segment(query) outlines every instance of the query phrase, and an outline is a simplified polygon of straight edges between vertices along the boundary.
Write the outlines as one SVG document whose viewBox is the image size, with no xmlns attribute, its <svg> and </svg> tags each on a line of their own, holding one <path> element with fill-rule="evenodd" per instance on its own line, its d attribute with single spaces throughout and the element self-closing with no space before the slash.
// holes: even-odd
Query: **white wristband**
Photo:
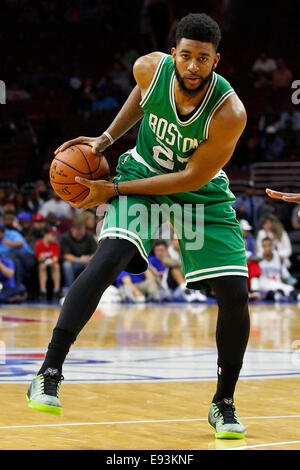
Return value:
<svg viewBox="0 0 300 470">
<path fill-rule="evenodd" d="M 114 140 L 110 134 L 106 131 L 102 133 L 109 139 L 109 140 L 112 145 L 114 142 Z"/>
</svg>

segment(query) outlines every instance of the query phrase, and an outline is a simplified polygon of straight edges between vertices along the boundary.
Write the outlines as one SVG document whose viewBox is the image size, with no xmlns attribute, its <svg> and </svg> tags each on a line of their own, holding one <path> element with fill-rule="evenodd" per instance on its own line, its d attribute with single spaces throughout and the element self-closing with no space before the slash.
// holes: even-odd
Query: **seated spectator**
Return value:
<svg viewBox="0 0 300 470">
<path fill-rule="evenodd" d="M 292 215 L 291 222 L 292 220 L 292 225 L 293 229 L 297 230 L 300 229 L 300 218 L 298 214 L 300 213 L 300 205 L 296 205 L 293 210 Z"/>
<path fill-rule="evenodd" d="M 147 300 L 159 300 L 159 287 L 155 280 L 154 276 L 149 269 L 145 273 L 137 274 L 137 275 L 128 273 L 124 271 L 120 273 L 116 280 L 116 286 L 119 290 L 121 297 L 123 301 L 129 300 L 135 303 L 143 303 Z"/>
<path fill-rule="evenodd" d="M 161 295 L 162 299 L 170 299 L 170 295 L 175 300 L 179 300 L 191 302 L 194 301 L 201 301 L 206 300 L 206 297 L 198 291 L 192 290 L 185 287 L 186 284 L 184 275 L 182 271 L 180 256 L 178 259 L 179 253 L 179 243 L 175 236 L 172 240 L 172 244 L 174 251 L 170 253 L 167 244 L 164 240 L 159 240 L 154 244 L 153 249 L 154 255 L 149 256 L 149 266 L 161 288 Z M 177 255 L 173 252 L 177 251 Z"/>
<path fill-rule="evenodd" d="M 62 218 L 68 219 L 72 219 L 73 215 L 73 212 L 71 206 L 67 202 L 63 200 L 62 200 L 53 190 L 51 199 L 42 204 L 42 206 L 38 213 L 42 214 L 45 218 L 51 213 L 55 214 L 58 219 Z"/>
<path fill-rule="evenodd" d="M 61 250 L 61 255 L 63 262 L 64 284 L 64 294 L 69 289 L 75 279 L 85 268 L 89 262 L 97 248 L 97 243 L 92 235 L 86 232 L 84 222 L 78 218 L 74 218 L 72 224 L 71 229 L 66 233 L 61 236 L 60 244 Z"/>
<path fill-rule="evenodd" d="M 286 268 L 282 261 L 280 256 L 277 251 L 274 250 L 273 244 L 273 240 L 267 237 L 262 240 L 262 258 L 259 263 L 261 271 L 261 275 L 259 279 L 259 289 L 265 299 L 270 300 L 280 300 L 283 296 L 295 300 L 300 300 L 300 295 L 294 288 L 294 287 L 284 282 L 284 280 L 287 276 Z"/>
<path fill-rule="evenodd" d="M 161 300 L 170 300 L 170 289 L 173 288 L 178 287 L 178 282 L 175 281 L 171 275 L 169 276 L 170 271 L 174 271 L 176 279 L 180 278 L 180 284 L 182 288 L 185 288 L 184 278 L 182 279 L 179 275 L 178 270 L 180 263 L 173 261 L 169 255 L 168 250 L 168 246 L 165 240 L 159 240 L 154 243 L 153 249 L 153 255 L 150 255 L 148 259 L 149 263 L 149 267 L 150 271 L 154 274 L 156 281 L 160 287 L 161 291 Z"/>
<path fill-rule="evenodd" d="M 24 285 L 16 283 L 15 274 L 15 268 L 13 260 L 6 257 L 0 254 L 0 303 L 15 303 L 24 301 L 27 297 L 26 289 Z"/>
<path fill-rule="evenodd" d="M 3 221 L 3 225 L 0 225 L 0 254 L 4 255 L 14 260 L 14 261 L 18 268 L 17 271 L 17 283 L 23 282 L 25 276 L 29 279 L 31 275 L 31 272 L 35 264 L 35 258 L 34 253 L 24 238 L 19 231 L 9 228 L 6 223 L 6 215 L 4 215 Z"/>
<path fill-rule="evenodd" d="M 59 244 L 56 240 L 57 229 L 52 228 L 48 228 L 42 239 L 36 242 L 35 247 L 35 254 L 38 264 L 38 271 L 40 295 L 40 300 L 44 302 L 47 298 L 47 291 L 46 289 L 48 276 L 51 276 L 54 285 L 53 300 L 59 300 L 60 282 L 59 248 Z"/>
<path fill-rule="evenodd" d="M 238 218 L 246 219 L 253 228 L 254 232 L 256 230 L 257 226 L 260 216 L 260 214 L 263 209 L 264 203 L 262 198 L 255 195 L 256 190 L 255 185 L 253 181 L 249 181 L 247 185 L 243 194 L 238 197 L 236 203 L 233 204 L 233 208 L 236 210 Z"/>
<path fill-rule="evenodd" d="M 293 79 L 293 75 L 291 70 L 287 67 L 283 59 L 281 58 L 277 60 L 277 68 L 273 73 L 272 78 L 272 82 L 274 87 L 279 88 L 288 87 Z"/>
<path fill-rule="evenodd" d="M 259 268 L 258 258 L 255 253 L 255 243 L 254 238 L 250 232 L 252 228 L 246 219 L 241 219 L 240 223 L 242 234 L 245 243 L 248 271 L 249 276 L 247 280 L 248 282 L 249 298 L 253 300 L 260 300 L 259 283 L 258 279 L 261 273 L 260 266 Z"/>
<path fill-rule="evenodd" d="M 263 253 L 263 246 L 262 241 L 267 237 L 273 241 L 273 247 L 280 257 L 282 262 L 286 266 L 284 267 L 289 268 L 291 264 L 289 259 L 292 253 L 292 248 L 289 236 L 288 235 L 279 219 L 273 214 L 268 214 L 262 221 L 262 227 L 259 231 L 257 235 L 256 242 L 256 251 L 257 255 L 261 258 Z M 286 268 L 287 276 L 284 281 L 293 285 L 298 281 L 291 276 L 291 275 Z"/>
<path fill-rule="evenodd" d="M 23 237 L 18 227 L 22 228 L 21 227 L 21 224 L 15 224 L 15 214 L 11 212 L 5 212 L 2 220 L 2 224 L 4 228 L 7 232 L 7 236 L 11 236 L 16 235 L 18 238 L 18 243 L 17 244 L 11 243 L 13 244 L 7 244 L 8 247 L 21 247 L 25 248 L 26 251 L 31 252 L 32 252 L 28 246 L 25 240 L 25 238 L 23 243 L 19 242 Z M 13 242 L 17 240 L 11 240 Z M 27 213 L 26 215 L 25 219 L 27 217 Z"/>
<path fill-rule="evenodd" d="M 16 210 L 14 204 L 10 202 L 5 202 L 3 209 L 2 224 L 4 221 L 4 217 L 5 219 L 5 223 L 6 227 L 11 229 L 18 230 L 21 228 L 18 219 L 16 215 Z"/>
</svg>

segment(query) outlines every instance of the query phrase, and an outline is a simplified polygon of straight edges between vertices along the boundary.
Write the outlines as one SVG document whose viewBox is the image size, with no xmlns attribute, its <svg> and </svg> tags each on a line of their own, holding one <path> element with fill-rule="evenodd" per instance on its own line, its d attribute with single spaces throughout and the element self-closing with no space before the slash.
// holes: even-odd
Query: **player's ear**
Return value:
<svg viewBox="0 0 300 470">
<path fill-rule="evenodd" d="M 213 68 L 215 70 L 217 66 L 220 59 L 220 54 L 218 53 L 217 52 L 214 59 L 214 63 Z"/>
<path fill-rule="evenodd" d="M 173 63 L 175 61 L 176 57 L 176 49 L 177 48 L 173 47 L 172 46 L 171 53 L 173 59 Z"/>
</svg>

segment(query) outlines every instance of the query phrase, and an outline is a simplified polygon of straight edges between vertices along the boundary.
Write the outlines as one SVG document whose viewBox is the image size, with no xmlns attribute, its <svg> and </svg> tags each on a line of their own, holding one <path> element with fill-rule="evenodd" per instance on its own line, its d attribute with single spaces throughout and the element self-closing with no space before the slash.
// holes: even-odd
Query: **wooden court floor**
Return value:
<svg viewBox="0 0 300 470">
<path fill-rule="evenodd" d="M 64 370 L 65 379 L 61 389 L 63 416 L 53 416 L 28 409 L 24 396 L 31 379 L 38 369 L 59 312 L 56 306 L 1 307 L 0 312 L 0 347 L 2 351 L 0 369 L 0 449 L 122 449 L 211 450 L 234 449 L 289 450 L 300 449 L 300 311 L 297 305 L 251 305 L 251 335 L 240 380 L 236 389 L 235 401 L 239 416 L 247 427 L 247 434 L 244 440 L 216 440 L 207 423 L 208 408 L 215 389 L 216 354 L 215 339 L 216 305 L 192 305 L 162 306 L 101 306 L 81 334 L 66 362 Z"/>
</svg>

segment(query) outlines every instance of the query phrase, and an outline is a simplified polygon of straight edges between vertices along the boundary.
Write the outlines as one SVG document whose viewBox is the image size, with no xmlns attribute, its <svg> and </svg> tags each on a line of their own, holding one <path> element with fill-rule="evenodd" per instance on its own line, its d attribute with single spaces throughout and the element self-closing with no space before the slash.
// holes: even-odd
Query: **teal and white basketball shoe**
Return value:
<svg viewBox="0 0 300 470">
<path fill-rule="evenodd" d="M 47 368 L 45 372 L 34 377 L 31 383 L 26 396 L 27 401 L 30 408 L 52 414 L 60 415 L 62 411 L 62 407 L 59 398 L 59 391 L 61 383 L 63 377 L 57 369 Z"/>
<path fill-rule="evenodd" d="M 208 418 L 209 427 L 215 430 L 215 437 L 221 439 L 243 439 L 246 433 L 246 429 L 243 424 L 239 421 L 234 404 L 232 398 L 224 398 L 223 400 L 217 403 L 212 403 L 210 407 Z"/>
</svg>

